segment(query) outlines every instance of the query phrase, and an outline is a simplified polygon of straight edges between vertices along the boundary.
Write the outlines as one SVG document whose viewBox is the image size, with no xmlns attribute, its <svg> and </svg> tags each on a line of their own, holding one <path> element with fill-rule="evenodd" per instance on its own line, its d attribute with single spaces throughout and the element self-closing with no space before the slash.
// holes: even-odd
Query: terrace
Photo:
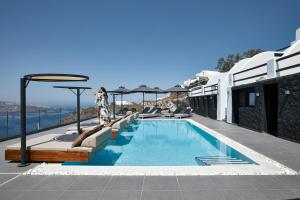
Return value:
<svg viewBox="0 0 300 200">
<path fill-rule="evenodd" d="M 82 175 L 78 176 L 57 175 L 53 176 L 33 175 L 23 175 L 24 172 L 35 167 L 40 164 L 35 163 L 23 168 L 18 168 L 17 163 L 4 161 L 3 153 L 0 157 L 0 193 L 1 199 L 106 199 L 298 199 L 300 196 L 300 175 L 294 175 L 262 176 L 258 175 L 224 176 L 225 175 L 204 176 L 96 176 Z M 300 148 L 299 144 L 284 140 L 270 135 L 257 132 L 246 129 L 233 125 L 196 115 L 191 118 L 197 122 L 226 136 L 298 172 L 300 171 Z M 32 138 L 47 134 L 61 132 L 76 124 L 66 126 L 49 130 L 28 136 L 28 138 Z M 2 153 L 7 145 L 17 142 L 20 139 L 13 139 L 0 143 L 0 148 Z"/>
</svg>

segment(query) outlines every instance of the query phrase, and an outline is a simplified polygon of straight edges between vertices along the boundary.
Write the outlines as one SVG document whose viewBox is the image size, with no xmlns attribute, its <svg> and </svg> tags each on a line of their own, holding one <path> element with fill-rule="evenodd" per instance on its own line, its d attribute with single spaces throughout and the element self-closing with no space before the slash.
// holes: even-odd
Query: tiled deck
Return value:
<svg viewBox="0 0 300 200">
<path fill-rule="evenodd" d="M 183 199 L 187 200 L 198 199 L 216 199 L 220 200 L 225 199 L 231 200 L 238 199 L 253 199 L 257 200 L 264 199 L 300 199 L 300 176 L 184 176 L 155 177 L 151 176 L 125 176 L 121 177 L 115 176 L 31 176 L 18 175 L 26 168 L 17 168 L 15 163 L 8 163 L 4 160 L 2 152 L 0 159 L 0 200 L 19 199 L 41 200 L 46 199 L 52 200 L 59 199 L 83 199 L 87 200 L 98 199 L 115 199 L 120 200 L 149 199 L 153 200 L 158 199 Z M 194 120 L 235 140 L 295 170 L 300 171 L 300 144 L 290 142 L 265 134 L 252 131 L 232 125 L 198 116 L 193 116 Z M 0 151 L 3 152 L 6 145 L 14 142 L 17 140 L 13 140 L 0 143 Z M 40 134 L 46 134 L 59 129 L 53 129 Z M 28 167 L 36 166 L 34 163 Z"/>
</svg>

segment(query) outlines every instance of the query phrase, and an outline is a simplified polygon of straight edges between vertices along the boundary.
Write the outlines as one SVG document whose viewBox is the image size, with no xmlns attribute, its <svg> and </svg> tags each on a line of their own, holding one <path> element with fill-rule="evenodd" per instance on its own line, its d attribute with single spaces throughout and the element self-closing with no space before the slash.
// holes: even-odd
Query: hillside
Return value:
<svg viewBox="0 0 300 200">
<path fill-rule="evenodd" d="M 12 102 L 4 101 L 0 101 L 0 112 L 19 112 L 20 110 L 20 105 L 16 103 Z M 37 112 L 39 110 L 46 110 L 50 108 L 45 106 L 31 105 L 27 105 L 27 112 Z"/>
</svg>

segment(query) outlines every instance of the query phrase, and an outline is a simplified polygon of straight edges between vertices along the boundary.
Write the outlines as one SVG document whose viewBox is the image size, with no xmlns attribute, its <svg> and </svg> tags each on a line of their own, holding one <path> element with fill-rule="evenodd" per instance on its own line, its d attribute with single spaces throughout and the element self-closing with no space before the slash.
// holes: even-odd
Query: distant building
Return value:
<svg viewBox="0 0 300 200">
<path fill-rule="evenodd" d="M 244 59 L 234 65 L 232 69 L 225 73 L 216 72 L 212 73 L 204 73 L 208 71 L 199 72 L 203 74 L 203 79 L 207 79 L 206 84 L 202 84 L 198 81 L 195 85 L 196 81 L 188 80 L 184 82 L 185 87 L 192 89 L 189 95 L 191 105 L 195 113 L 215 119 L 220 120 L 224 120 L 230 123 L 235 123 L 241 126 L 251 129 L 300 142 L 300 27 L 296 32 L 296 40 L 292 42 L 290 47 L 281 51 L 267 51 L 256 55 L 251 58 Z"/>
</svg>

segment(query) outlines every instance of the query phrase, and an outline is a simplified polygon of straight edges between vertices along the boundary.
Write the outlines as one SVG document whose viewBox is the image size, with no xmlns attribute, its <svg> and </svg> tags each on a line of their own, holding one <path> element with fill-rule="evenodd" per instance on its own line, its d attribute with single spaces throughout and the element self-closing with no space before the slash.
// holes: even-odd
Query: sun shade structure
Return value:
<svg viewBox="0 0 300 200">
<path fill-rule="evenodd" d="M 156 87 L 152 88 L 156 91 L 154 92 L 156 96 L 156 107 L 157 105 L 157 94 L 162 93 L 167 93 L 167 92 L 163 90 L 158 87 Z"/>
<path fill-rule="evenodd" d="M 144 94 L 147 93 L 155 93 L 156 91 L 155 89 L 148 87 L 145 85 L 140 85 L 139 87 L 132 90 L 131 89 L 131 93 L 143 93 L 143 111 L 144 109 Z"/>
<path fill-rule="evenodd" d="M 76 95 L 77 99 L 77 133 L 80 134 L 80 97 L 83 92 L 88 89 L 91 89 L 91 87 L 84 87 L 68 86 L 52 86 L 55 88 L 68 89 L 74 93 Z"/>
<path fill-rule="evenodd" d="M 111 92 L 113 91 L 106 91 L 109 93 L 113 96 L 113 119 L 115 119 L 115 96 L 120 94 L 116 93 Z"/>
<path fill-rule="evenodd" d="M 164 91 L 169 92 L 176 92 L 177 98 L 176 106 L 178 107 L 178 94 L 181 93 L 189 92 L 189 89 L 184 88 L 179 85 L 175 85 L 175 86 Z"/>
<path fill-rule="evenodd" d="M 115 118 L 115 95 L 120 94 L 121 96 L 121 110 L 122 112 L 123 104 L 123 94 L 127 94 L 130 93 L 130 90 L 124 87 L 125 86 L 120 86 L 120 87 L 114 90 L 110 91 L 107 92 L 110 93 L 113 95 L 113 118 Z"/>
<path fill-rule="evenodd" d="M 24 78 L 30 81 L 39 81 L 52 82 L 56 82 L 81 81 L 85 81 L 89 80 L 89 78 L 88 76 L 72 74 L 31 74 L 29 75 L 25 75 Z"/>
<path fill-rule="evenodd" d="M 21 148 L 21 157 L 19 167 L 24 167 L 28 165 L 27 161 L 26 144 L 26 89 L 30 81 L 52 82 L 62 82 L 81 81 L 85 81 L 90 80 L 88 76 L 79 75 L 75 74 L 62 74 L 52 73 L 48 73 L 46 74 L 31 74 L 23 76 L 24 77 L 20 79 L 20 126 Z"/>
</svg>

